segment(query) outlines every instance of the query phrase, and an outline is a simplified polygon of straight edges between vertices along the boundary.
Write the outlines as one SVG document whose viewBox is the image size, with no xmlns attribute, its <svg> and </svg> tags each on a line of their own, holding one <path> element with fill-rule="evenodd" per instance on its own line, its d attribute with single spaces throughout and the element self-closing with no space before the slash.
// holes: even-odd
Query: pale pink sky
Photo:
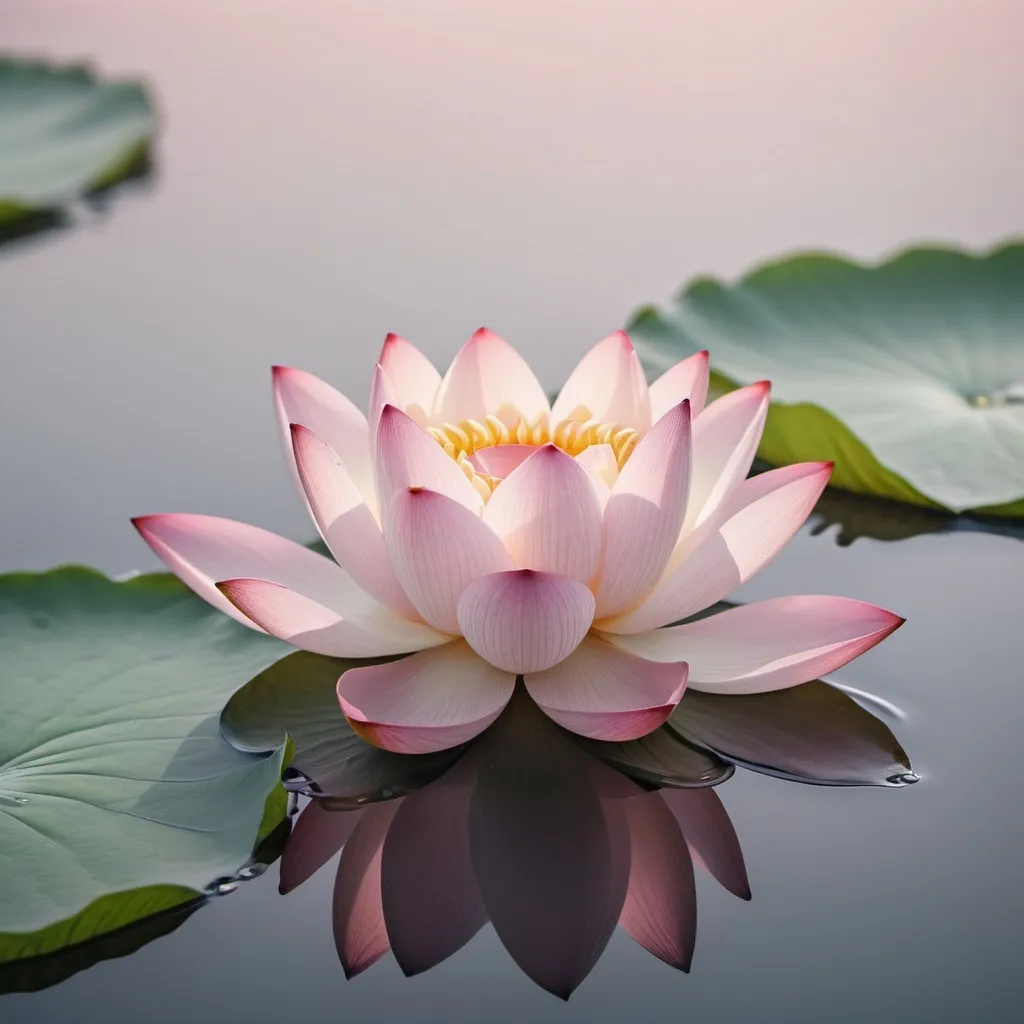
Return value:
<svg viewBox="0 0 1024 1024">
<path fill-rule="evenodd" d="M 0 381 L 0 430 L 36 432 L 64 456 L 81 448 L 82 483 L 103 499 L 103 530 L 123 513 L 180 505 L 249 519 L 258 502 L 262 524 L 295 532 L 302 517 L 286 488 L 265 499 L 276 443 L 266 404 L 266 367 L 280 361 L 318 372 L 363 402 L 375 350 L 388 329 L 408 335 L 441 364 L 476 327 L 486 323 L 520 346 L 553 390 L 586 346 L 620 325 L 640 303 L 663 301 L 694 273 L 738 274 L 755 262 L 795 249 L 824 246 L 874 260 L 909 242 L 935 240 L 983 248 L 1024 230 L 1024 0 L 217 0 L 0 0 L 0 50 L 91 59 L 102 72 L 147 76 L 163 116 L 156 185 L 148 196 L 122 198 L 107 223 L 0 257 L 5 293 L 3 335 L 32 340 Z M 0 473 L 24 499 L 24 531 L 32 532 L 40 486 L 33 454 L 9 451 L 0 456 Z M 66 536 L 67 556 L 104 558 L 115 543 L 112 524 L 105 542 L 89 526 Z M 163 472 L 127 480 L 142 443 Z M 42 410 L 55 399 L 65 413 L 57 421 Z M 140 425 L 138 437 L 119 429 L 126 420 Z"/>
</svg>

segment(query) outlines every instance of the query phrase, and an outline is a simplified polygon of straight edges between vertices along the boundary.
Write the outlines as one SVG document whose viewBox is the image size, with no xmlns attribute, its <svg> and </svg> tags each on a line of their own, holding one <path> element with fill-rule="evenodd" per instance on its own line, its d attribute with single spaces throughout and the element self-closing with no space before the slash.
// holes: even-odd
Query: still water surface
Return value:
<svg viewBox="0 0 1024 1024">
<path fill-rule="evenodd" d="M 1020 14 L 1011 4 L 954 5 L 923 34 L 919 2 L 815 5 L 786 0 L 768 16 L 756 3 L 612 5 L 470 4 L 253 4 L 5 3 L 4 47 L 65 57 L 92 55 L 104 70 L 148 76 L 165 121 L 154 182 L 121 197 L 106 220 L 0 248 L 5 373 L 0 378 L 1 469 L 5 498 L 0 568 L 41 568 L 73 559 L 113 572 L 154 565 L 126 518 L 147 511 L 195 510 L 241 518 L 302 538 L 308 529 L 276 451 L 267 366 L 299 364 L 361 398 L 379 338 L 391 328 L 419 341 L 441 363 L 483 321 L 516 342 L 554 388 L 585 346 L 699 269 L 729 273 L 786 248 L 820 245 L 874 257 L 904 241 L 937 237 L 986 246 L 1024 223 L 1024 158 L 1006 137 Z M 452 960 L 408 982 L 390 959 L 346 983 L 330 935 L 331 866 L 284 898 L 276 892 L 276 866 L 129 958 L 100 964 L 43 993 L 2 997 L 4 1022 L 323 1021 L 553 1021 L 718 1019 L 723 1021 L 1018 1020 L 1024 1001 L 1018 956 L 1024 844 L 1017 754 L 1024 725 L 1020 646 L 1024 585 L 1024 544 L 1012 537 L 957 533 L 837 546 L 835 527 L 816 537 L 806 530 L 738 597 L 748 600 L 785 593 L 838 593 L 879 603 L 908 617 L 906 626 L 837 677 L 898 704 L 907 720 L 890 722 L 924 781 L 906 790 L 813 789 L 741 771 L 719 789 L 743 848 L 754 899 L 747 905 L 699 874 L 697 948 L 690 976 L 678 974 L 617 933 L 595 970 L 565 1006 L 520 974 L 488 926 Z"/>
</svg>

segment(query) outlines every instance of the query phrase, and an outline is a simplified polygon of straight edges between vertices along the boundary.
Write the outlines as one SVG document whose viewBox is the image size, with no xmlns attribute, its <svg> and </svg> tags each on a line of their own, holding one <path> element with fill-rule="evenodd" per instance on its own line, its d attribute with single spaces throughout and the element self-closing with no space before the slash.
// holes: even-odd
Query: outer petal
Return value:
<svg viewBox="0 0 1024 1024">
<path fill-rule="evenodd" d="M 691 433 L 689 404 L 683 401 L 660 419 L 641 440 L 619 475 L 611 491 L 604 518 L 604 551 L 596 596 L 598 617 L 619 613 L 633 605 L 648 592 L 658 579 L 675 547 L 686 511 L 691 462 Z"/>
<path fill-rule="evenodd" d="M 314 874 L 340 851 L 351 835 L 361 818 L 364 808 L 342 811 L 330 811 L 325 809 L 318 800 L 312 800 L 299 816 L 289 836 L 281 859 L 279 891 L 283 895 L 293 890 Z"/>
<path fill-rule="evenodd" d="M 479 515 L 483 508 L 483 500 L 453 459 L 446 454 L 439 444 L 407 415 L 392 405 L 386 405 L 381 412 L 377 433 L 377 476 L 381 507 L 386 517 L 391 499 L 396 491 L 413 487 L 428 488 L 455 500 Z"/>
<path fill-rule="evenodd" d="M 551 416 L 553 424 L 571 418 L 593 419 L 646 432 L 651 423 L 650 399 L 645 376 L 628 335 L 623 331 L 618 331 L 599 342 L 585 355 L 569 377 L 553 406 Z"/>
<path fill-rule="evenodd" d="M 333 657 L 361 658 L 403 654 L 446 643 L 451 638 L 426 625 L 404 619 L 374 602 L 343 609 L 337 600 L 326 605 L 278 583 L 256 578 L 234 578 L 217 583 L 217 588 L 237 609 L 268 632 L 304 650 Z"/>
<path fill-rule="evenodd" d="M 515 686 L 514 674 L 497 669 L 481 660 L 465 643 L 455 642 L 435 650 L 422 652 L 400 661 L 351 669 L 342 675 L 338 683 L 338 696 L 342 709 L 355 730 L 369 742 L 394 752 L 419 754 L 453 747 L 479 734 L 496 719 L 511 697 Z"/>
<path fill-rule="evenodd" d="M 378 523 L 334 450 L 309 428 L 293 423 L 291 430 L 297 470 L 313 516 L 324 539 L 339 564 L 363 590 L 402 616 L 415 619 L 418 614 L 402 589 L 392 569 L 387 549 Z"/>
<path fill-rule="evenodd" d="M 367 807 L 353 834 L 345 846 L 339 864 L 333 899 L 333 927 L 336 946 L 346 977 L 351 978 L 365 970 L 383 956 L 389 949 L 381 898 L 381 862 L 383 845 L 390 825 L 401 804 L 401 799 Z"/>
<path fill-rule="evenodd" d="M 366 417 L 348 398 L 315 376 L 293 368 L 278 366 L 273 368 L 274 402 L 283 444 L 288 461 L 298 484 L 299 480 L 293 457 L 290 424 L 297 423 L 309 428 L 333 448 L 371 509 L 376 509 L 373 467 L 370 450 L 370 435 Z"/>
<path fill-rule="evenodd" d="M 661 580 L 636 609 L 599 626 L 603 630 L 616 633 L 641 633 L 687 617 L 715 603 L 769 562 L 798 530 L 812 510 L 831 473 L 832 463 L 805 463 L 771 471 L 743 481 L 723 512 L 721 526 L 712 520 L 679 543 Z"/>
<path fill-rule="evenodd" d="M 587 584 L 596 574 L 601 550 L 601 508 L 586 471 L 573 458 L 549 443 L 538 450 L 508 476 L 495 491 L 485 508 L 483 518 L 505 545 L 516 567 L 559 573 Z"/>
<path fill-rule="evenodd" d="M 689 971 L 696 937 L 697 909 L 693 866 L 689 850 L 678 824 L 659 791 L 640 794 L 622 801 L 629 825 L 631 858 L 629 886 L 618 924 L 640 945 L 669 965 L 684 971 Z"/>
<path fill-rule="evenodd" d="M 499 538 L 481 518 L 451 498 L 422 487 L 395 492 L 386 524 L 386 536 L 396 576 L 415 607 L 428 623 L 451 634 L 461 632 L 455 609 L 466 586 L 481 577 L 515 567 L 514 563 Z"/>
<path fill-rule="evenodd" d="M 487 575 L 469 586 L 459 600 L 457 614 L 462 633 L 472 648 L 489 663 L 511 673 L 540 672 L 562 661 L 580 644 L 589 629 L 593 618 L 594 600 L 590 590 L 582 584 L 565 576 L 531 570 L 515 570 Z"/>
<path fill-rule="evenodd" d="M 208 602 L 250 627 L 262 629 L 215 589 L 217 581 L 237 576 L 256 576 L 274 580 L 319 600 L 348 600 L 365 602 L 366 598 L 347 575 L 332 561 L 294 542 L 254 526 L 218 517 L 194 514 L 164 514 L 139 517 L 132 521 L 139 533 L 172 572 Z"/>
<path fill-rule="evenodd" d="M 682 698 L 687 683 L 687 664 L 680 659 L 676 664 L 656 664 L 630 654 L 598 638 L 586 637 L 569 657 L 546 671 L 529 673 L 524 677 L 527 691 L 545 713 L 564 728 L 584 736 L 605 741 L 632 740 L 651 732 L 663 724 Z"/>
<path fill-rule="evenodd" d="M 472 336 L 455 357 L 438 390 L 434 408 L 434 418 L 443 422 L 457 423 L 470 418 L 482 422 L 488 414 L 501 417 L 503 409 L 509 406 L 532 422 L 549 411 L 549 404 L 543 389 L 527 363 L 512 346 L 489 330 L 481 328 Z"/>
<path fill-rule="evenodd" d="M 748 474 L 762 434 L 770 400 L 770 383 L 759 382 L 726 394 L 711 404 L 694 424 L 693 437 L 693 465 L 690 498 L 685 527 L 688 531 L 708 519 L 730 496 Z"/>
<path fill-rule="evenodd" d="M 654 661 L 675 661 L 685 656 L 690 665 L 690 684 L 694 689 L 733 694 L 748 694 L 790 687 L 838 669 L 888 636 L 905 620 L 877 606 L 842 597 L 790 596 L 740 606 L 694 622 L 631 636 L 609 637 L 617 646 Z"/>
<path fill-rule="evenodd" d="M 390 332 L 384 342 L 378 362 L 387 375 L 393 390 L 394 402 L 418 422 L 426 422 L 433 408 L 435 396 L 441 381 L 440 375 L 428 358 L 413 344 Z"/>
<path fill-rule="evenodd" d="M 664 414 L 684 400 L 690 400 L 691 418 L 696 419 L 705 406 L 709 381 L 709 354 L 705 349 L 681 361 L 661 375 L 650 387 L 651 416 L 653 422 L 657 422 Z"/>
<path fill-rule="evenodd" d="M 372 461 L 376 479 L 377 457 L 376 453 L 381 413 L 387 404 L 401 409 L 394 386 L 387 374 L 378 362 L 375 368 L 371 384 L 369 401 L 368 418 L 369 442 Z M 419 421 L 415 420 L 421 426 L 426 425 Z"/>
</svg>

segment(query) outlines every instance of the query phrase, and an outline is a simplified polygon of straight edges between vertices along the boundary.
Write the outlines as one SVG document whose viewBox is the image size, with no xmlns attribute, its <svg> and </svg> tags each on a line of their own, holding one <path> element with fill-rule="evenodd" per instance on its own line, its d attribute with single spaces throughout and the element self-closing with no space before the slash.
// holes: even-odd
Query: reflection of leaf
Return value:
<svg viewBox="0 0 1024 1024">
<path fill-rule="evenodd" d="M 248 631 L 206 606 L 170 576 L 144 576 L 119 584 L 87 569 L 65 568 L 42 574 L 13 574 L 0 577 L 0 644 L 4 651 L 4 676 L 0 696 L 0 931 L 29 933 L 71 916 L 103 895 L 154 885 L 175 885 L 199 891 L 219 877 L 231 877 L 249 856 L 264 814 L 265 801 L 279 780 L 282 750 L 256 756 L 235 750 L 220 737 L 217 715 L 227 695 L 284 649 L 279 641 Z"/>
<path fill-rule="evenodd" d="M 718 385 L 746 384 L 764 378 L 772 379 L 774 399 L 760 452 L 773 465 L 810 460 L 835 460 L 834 485 L 850 490 L 961 511 L 972 508 L 1024 516 L 1024 257 L 1024 245 L 1010 245 L 982 257 L 939 249 L 914 249 L 881 266 L 867 267 L 828 255 L 801 256 L 764 266 L 731 287 L 709 279 L 697 281 L 667 308 L 641 310 L 630 327 L 649 370 L 657 371 L 701 348 L 710 349 Z"/>
<path fill-rule="evenodd" d="M 337 680 L 346 669 L 373 661 L 346 661 L 299 651 L 289 655 L 256 676 L 233 696 L 222 713 L 221 728 L 228 740 L 240 750 L 252 752 L 270 750 L 282 744 L 286 732 L 295 746 L 289 768 L 309 781 L 309 792 L 354 804 L 396 796 L 420 788 L 443 773 L 463 753 L 461 747 L 426 755 L 400 755 L 371 746 L 354 733 L 341 711 L 336 694 Z"/>
<path fill-rule="evenodd" d="M 782 690 L 739 696 L 688 691 L 667 724 L 691 742 L 705 745 L 727 759 L 748 768 L 798 781 L 826 785 L 889 785 L 913 781 L 909 759 L 889 728 L 841 691 L 819 680 Z"/>
<path fill-rule="evenodd" d="M 922 535 L 955 531 L 979 531 L 1024 539 L 1024 524 L 1020 520 L 987 516 L 953 515 L 943 510 L 927 508 L 827 487 L 820 497 L 811 515 L 811 535 L 819 535 L 835 525 L 840 526 L 834 538 L 839 546 L 847 546 L 861 536 L 885 541 L 900 540 Z"/>
<path fill-rule="evenodd" d="M 8 225 L 39 211 L 55 208 L 90 191 L 106 188 L 134 173 L 146 160 L 147 149 L 155 128 L 155 116 L 144 88 L 135 82 L 100 82 L 87 68 L 79 66 L 56 67 L 40 61 L 0 58 L 0 226 Z"/>
<path fill-rule="evenodd" d="M 127 955 L 179 927 L 206 899 L 193 890 L 177 886 L 152 886 L 140 890 L 101 897 L 75 916 L 28 935 L 0 935 L 0 993 L 35 991 L 51 986 L 101 961 Z"/>
</svg>

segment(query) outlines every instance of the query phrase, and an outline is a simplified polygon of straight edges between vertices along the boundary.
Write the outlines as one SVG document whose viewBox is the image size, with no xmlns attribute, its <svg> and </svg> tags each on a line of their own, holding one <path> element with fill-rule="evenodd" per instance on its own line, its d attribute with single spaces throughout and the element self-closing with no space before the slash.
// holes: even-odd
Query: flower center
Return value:
<svg viewBox="0 0 1024 1024">
<path fill-rule="evenodd" d="M 552 427 L 546 413 L 532 423 L 519 414 L 508 418 L 511 424 L 490 414 L 482 422 L 471 419 L 458 423 L 429 428 L 429 432 L 451 458 L 455 460 L 486 500 L 501 480 L 481 472 L 469 461 L 471 456 L 482 449 L 510 445 L 522 445 L 537 447 L 550 443 L 574 457 L 593 445 L 609 444 L 619 469 L 623 467 L 639 440 L 639 433 L 632 428 L 601 422 L 587 417 L 588 410 L 580 408 L 579 416 L 563 420 Z"/>
</svg>

